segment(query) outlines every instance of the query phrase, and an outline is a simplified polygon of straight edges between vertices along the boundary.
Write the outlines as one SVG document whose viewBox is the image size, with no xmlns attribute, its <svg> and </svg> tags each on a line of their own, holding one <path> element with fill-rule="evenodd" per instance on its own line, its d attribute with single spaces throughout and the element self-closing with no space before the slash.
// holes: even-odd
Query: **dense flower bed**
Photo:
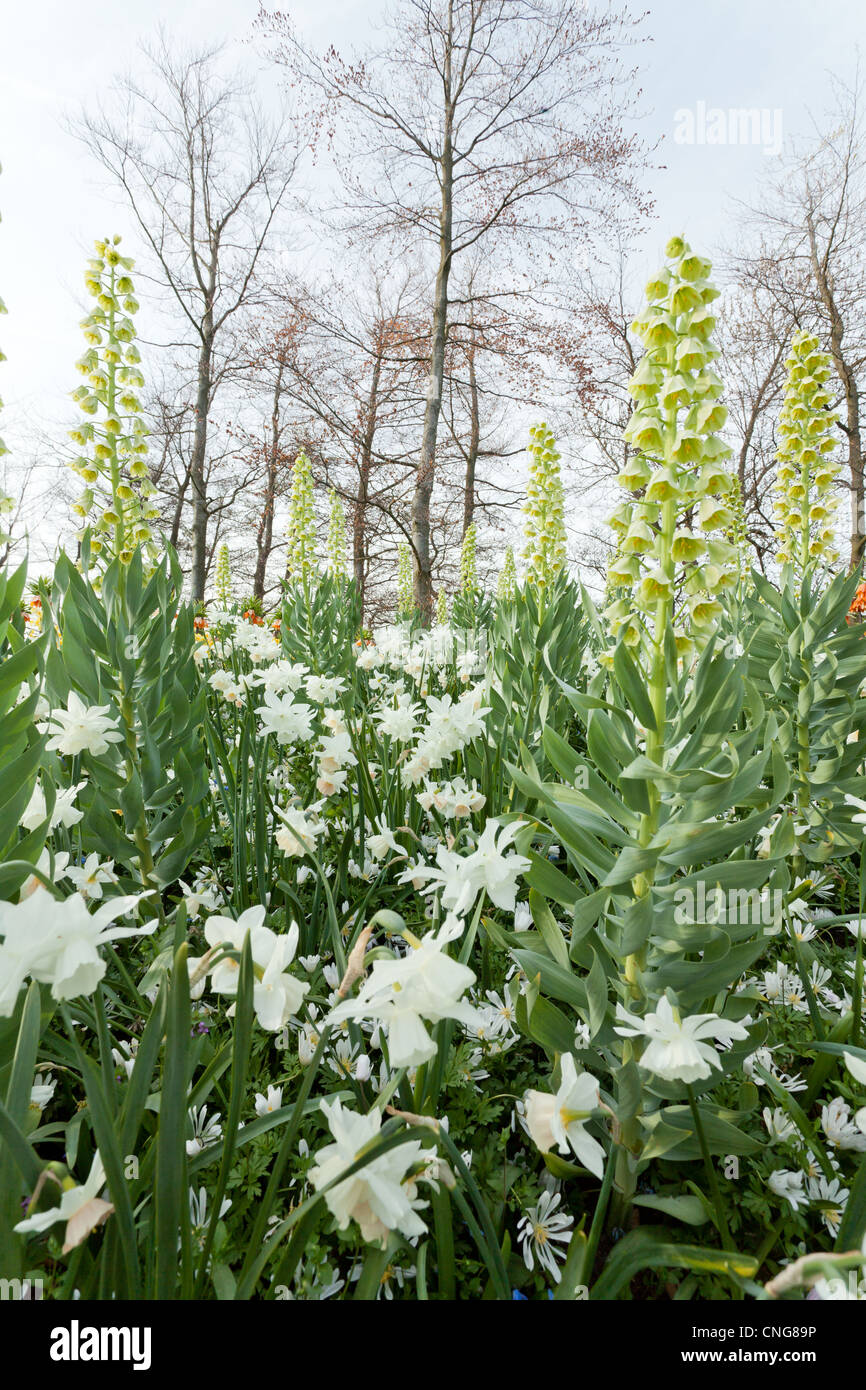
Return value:
<svg viewBox="0 0 866 1390">
<path fill-rule="evenodd" d="M 114 487 L 76 565 L 64 556 L 30 602 L 23 567 L 0 581 L 0 1070 L 0 1241 L 8 1277 L 39 1279 L 53 1298 L 615 1298 L 858 1297 L 866 1231 L 866 1048 L 863 1037 L 864 664 L 857 578 L 832 572 L 825 357 L 802 335 L 793 346 L 780 461 L 780 573 L 775 583 L 750 570 L 737 538 L 735 485 L 727 471 L 707 264 L 676 237 L 637 325 L 644 337 L 608 590 L 599 606 L 566 574 L 559 458 L 546 424 L 533 431 L 527 553 L 521 578 L 509 556 L 496 598 L 479 592 L 470 535 L 455 606 L 425 628 L 404 590 L 397 623 L 368 632 L 340 557 L 341 514 L 333 507 L 328 565 L 318 570 L 308 471 L 296 473 L 287 581 L 276 614 L 234 600 L 227 558 L 221 558 L 217 599 L 199 613 L 183 600 L 175 557 L 146 551 L 147 490 L 125 511 L 111 460 L 135 467 L 138 433 L 95 431 L 110 456 L 95 472 Z"/>
</svg>

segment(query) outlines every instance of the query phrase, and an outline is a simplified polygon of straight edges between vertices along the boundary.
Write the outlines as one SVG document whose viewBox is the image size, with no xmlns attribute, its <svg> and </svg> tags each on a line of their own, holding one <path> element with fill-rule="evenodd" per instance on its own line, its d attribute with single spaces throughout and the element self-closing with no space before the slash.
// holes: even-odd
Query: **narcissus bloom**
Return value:
<svg viewBox="0 0 866 1390">
<path fill-rule="evenodd" d="M 68 1253 L 83 1242 L 93 1230 L 105 1222 L 115 1209 L 112 1204 L 98 1196 L 105 1185 L 105 1175 L 101 1159 L 98 1152 L 94 1156 L 89 1175 L 83 1185 L 72 1185 L 64 1190 L 59 1206 L 46 1211 L 37 1213 L 16 1225 L 13 1229 L 20 1234 L 43 1232 L 62 1220 L 66 1223 L 63 1253 Z"/>
<path fill-rule="evenodd" d="M 528 1090 L 524 1096 L 526 1122 L 531 1138 L 542 1153 L 550 1152 L 556 1146 L 560 1153 L 567 1154 L 570 1148 L 584 1166 L 599 1178 L 603 1177 L 605 1152 L 601 1144 L 585 1131 L 584 1125 L 599 1104 L 599 1083 L 586 1072 L 578 1073 L 572 1054 L 564 1054 L 561 1063 L 561 1082 L 556 1094 Z"/>
<path fill-rule="evenodd" d="M 211 917 L 205 925 L 204 934 L 209 946 L 214 947 L 224 945 L 239 952 L 242 950 L 247 932 L 251 934 L 251 950 L 253 961 L 263 967 L 270 958 L 275 934 L 264 926 L 265 908 L 260 904 L 245 910 L 237 920 L 222 915 Z M 210 971 L 212 988 L 219 993 L 236 994 L 240 968 L 239 961 L 227 957 L 217 961 Z"/>
<path fill-rule="evenodd" d="M 84 813 L 74 806 L 76 795 L 87 783 L 81 782 L 69 788 L 57 790 L 49 827 L 51 831 L 60 823 L 66 828 L 70 828 L 82 819 Z M 19 821 L 20 826 L 29 831 L 36 828 L 47 817 L 46 799 L 41 786 L 37 784 L 34 788 L 31 798 Z"/>
<path fill-rule="evenodd" d="M 392 1067 L 415 1066 L 435 1056 L 437 1049 L 422 1020 L 433 1022 L 449 1017 L 471 1025 L 477 1021 L 476 1010 L 460 997 L 475 980 L 474 971 L 447 956 L 444 949 L 453 932 L 444 929 L 436 934 L 430 933 L 421 940 L 412 942 L 412 948 L 405 957 L 389 961 L 377 960 L 357 997 L 343 1002 L 332 1011 L 327 1021 L 333 1024 L 351 1018 L 376 1019 L 388 1025 L 389 1056 Z"/>
<path fill-rule="evenodd" d="M 315 851 L 317 838 L 323 834 L 326 828 L 323 822 L 309 821 L 303 811 L 297 808 L 288 808 L 284 810 L 277 808 L 277 814 L 283 823 L 276 832 L 276 844 L 290 857 L 301 856 Z"/>
<path fill-rule="evenodd" d="M 10 1016 L 19 991 L 27 976 L 41 983 L 51 983 L 52 998 L 61 1001 L 92 993 L 105 973 L 106 965 L 97 948 L 108 942 L 133 936 L 153 934 L 159 924 L 155 921 L 136 928 L 110 926 L 117 917 L 127 912 L 148 894 L 114 897 L 91 914 L 79 893 L 60 901 L 40 885 L 19 904 L 0 903 L 0 1011 L 0 1016 Z"/>
<path fill-rule="evenodd" d="M 75 691 L 70 691 L 66 710 L 53 710 L 48 720 L 48 727 L 53 736 L 46 745 L 47 750 L 73 755 L 86 751 L 96 756 L 106 752 L 110 744 L 122 741 L 124 735 L 117 729 L 116 720 L 106 717 L 110 705 L 86 706 Z"/>
<path fill-rule="evenodd" d="M 274 733 L 280 745 L 292 744 L 309 741 L 313 735 L 313 707 L 303 702 L 296 702 L 289 693 L 281 697 L 266 689 L 263 706 L 258 710 L 262 722 L 260 728 L 262 734 Z"/>
<path fill-rule="evenodd" d="M 299 932 L 297 924 L 293 923 L 289 932 L 282 936 L 276 936 L 270 957 L 264 968 L 261 980 L 256 980 L 253 987 L 253 1005 L 260 1026 L 269 1031 L 276 1032 L 285 1026 L 291 1016 L 297 1012 L 310 988 L 309 981 L 300 981 L 286 971 L 293 958 L 297 947 Z"/>
<path fill-rule="evenodd" d="M 485 891 L 494 905 L 510 912 L 514 911 L 516 903 L 517 881 L 531 866 L 528 859 L 515 853 L 504 853 L 521 827 L 518 821 L 503 827 L 497 819 L 491 818 L 486 823 L 475 850 L 466 857 L 439 845 L 436 867 L 414 868 L 405 872 L 400 881 L 410 878 L 430 881 L 424 892 L 432 892 L 441 889 L 442 906 L 460 917 L 471 910 L 480 891 Z"/>
<path fill-rule="evenodd" d="M 711 1076 L 712 1068 L 722 1069 L 716 1049 L 703 1039 L 713 1037 L 727 1044 L 748 1038 L 747 1029 L 740 1024 L 724 1019 L 713 1013 L 696 1015 L 683 1019 L 664 996 L 659 1002 L 657 1010 L 641 1018 L 626 1011 L 621 1004 L 617 1006 L 617 1015 L 622 1025 L 613 1030 L 623 1037 L 647 1036 L 651 1041 L 640 1058 L 640 1066 L 665 1080 L 688 1083 Z"/>
<path fill-rule="evenodd" d="M 426 1204 L 417 1199 L 415 1183 L 407 1178 L 408 1171 L 422 1160 L 425 1152 L 420 1142 L 411 1141 L 387 1152 L 326 1193 L 325 1202 L 341 1229 L 346 1229 L 353 1220 L 358 1224 L 364 1241 L 384 1246 L 391 1231 L 396 1230 L 408 1238 L 420 1236 L 428 1229 L 416 1212 Z M 318 1192 L 357 1161 L 366 1147 L 374 1142 L 381 1128 L 382 1116 L 378 1109 L 362 1115 L 344 1108 L 338 1098 L 330 1102 L 322 1100 L 321 1107 L 335 1141 L 318 1151 L 315 1164 L 309 1171 L 309 1180 Z"/>
</svg>

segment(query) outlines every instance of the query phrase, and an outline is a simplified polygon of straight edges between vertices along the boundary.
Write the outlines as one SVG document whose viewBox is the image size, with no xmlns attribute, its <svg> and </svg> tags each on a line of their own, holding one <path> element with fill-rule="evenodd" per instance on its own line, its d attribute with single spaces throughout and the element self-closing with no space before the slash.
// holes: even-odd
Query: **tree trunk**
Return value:
<svg viewBox="0 0 866 1390">
<path fill-rule="evenodd" d="M 439 248 L 440 254 L 435 286 L 432 321 L 430 366 L 420 454 L 411 509 L 413 560 L 414 599 L 426 626 L 432 619 L 433 599 L 430 539 L 430 502 L 434 483 L 436 443 L 443 393 L 445 347 L 448 316 L 448 284 L 452 260 L 453 150 L 452 146 L 453 108 L 451 102 L 451 35 L 449 14 L 449 32 L 444 64 L 445 108 L 445 124 L 441 162 L 441 195 Z"/>
<path fill-rule="evenodd" d="M 173 549 L 177 549 L 182 516 L 190 473 L 188 468 L 183 481 L 179 488 L 175 507 L 172 519 L 172 524 L 170 536 L 170 542 Z"/>
<path fill-rule="evenodd" d="M 205 469 L 208 407 L 210 402 L 213 338 L 212 308 L 208 307 L 202 325 L 202 339 L 198 362 L 195 431 L 190 469 L 193 515 L 193 550 L 191 580 L 191 592 L 194 600 L 204 599 L 207 564 L 207 529 L 208 517 Z"/>
<path fill-rule="evenodd" d="M 366 568 L 366 517 L 373 446 L 377 422 L 378 400 L 382 361 L 382 352 L 378 351 L 375 358 L 367 408 L 367 415 L 360 453 L 358 490 L 353 518 L 353 575 L 361 601 L 362 615 L 364 605 Z"/>
</svg>

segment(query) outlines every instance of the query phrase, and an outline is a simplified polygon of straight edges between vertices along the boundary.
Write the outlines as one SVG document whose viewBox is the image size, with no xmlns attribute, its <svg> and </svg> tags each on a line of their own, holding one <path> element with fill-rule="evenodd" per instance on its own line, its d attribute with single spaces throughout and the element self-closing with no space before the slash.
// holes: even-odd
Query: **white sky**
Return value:
<svg viewBox="0 0 866 1390">
<path fill-rule="evenodd" d="M 0 210 L 0 291 L 10 313 L 0 321 L 0 340 L 9 360 L 0 368 L 0 391 L 4 399 L 3 433 L 10 448 L 26 448 L 35 430 L 75 416 L 67 394 L 78 382 L 73 363 L 83 349 L 78 325 L 85 303 L 81 287 L 84 261 L 96 236 L 121 232 L 126 254 L 137 255 L 129 222 L 105 189 L 101 173 L 60 121 L 107 85 L 113 75 L 136 63 L 136 43 L 163 22 L 173 34 L 198 42 L 225 37 L 237 43 L 239 56 L 256 63 L 254 50 L 242 47 L 259 7 L 255 0 L 134 0 L 108 7 L 96 0 L 42 0 L 38 6 L 7 6 L 0 60 Z M 780 112 L 785 137 L 808 131 L 810 109 L 819 115 L 828 98 L 828 69 L 849 80 L 853 77 L 857 46 L 866 35 L 866 4 L 855 0 L 650 0 L 646 31 L 654 40 L 634 52 L 641 65 L 645 138 L 666 137 L 657 159 L 668 167 L 652 178 L 659 219 L 647 235 L 647 271 L 651 271 L 668 236 L 682 229 L 697 248 L 709 251 L 731 236 L 730 196 L 752 198 L 774 162 L 760 147 L 674 144 L 675 114 L 679 108 L 758 107 Z M 347 47 L 367 34 L 379 0 L 283 0 L 282 7 L 316 44 Z"/>
</svg>

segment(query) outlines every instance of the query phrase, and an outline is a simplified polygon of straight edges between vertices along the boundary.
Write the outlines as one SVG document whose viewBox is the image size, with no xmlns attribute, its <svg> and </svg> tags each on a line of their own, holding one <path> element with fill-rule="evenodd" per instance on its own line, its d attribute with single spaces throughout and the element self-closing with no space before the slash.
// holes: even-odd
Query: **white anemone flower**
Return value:
<svg viewBox="0 0 866 1390">
<path fill-rule="evenodd" d="M 269 1085 L 266 1093 L 255 1093 L 255 1112 L 258 1117 L 263 1117 L 280 1109 L 282 1105 L 282 1087 Z"/>
<path fill-rule="evenodd" d="M 808 1195 L 803 1188 L 805 1174 L 801 1171 L 783 1170 L 776 1170 L 770 1174 L 767 1180 L 768 1187 L 778 1196 L 787 1200 L 795 1212 L 802 1206 L 807 1206 L 809 1201 Z"/>
<path fill-rule="evenodd" d="M 518 1235 L 527 1269 L 532 1271 L 536 1259 L 541 1269 L 546 1270 L 556 1284 L 560 1282 L 561 1276 L 558 1261 L 563 1260 L 572 1235 L 573 1217 L 568 1213 L 557 1210 L 561 1201 L 560 1193 L 542 1192 L 536 1205 L 525 1212 L 518 1222 Z"/>
<path fill-rule="evenodd" d="M 75 885 L 80 894 L 86 899 L 101 900 L 103 896 L 103 884 L 117 884 L 117 876 L 114 870 L 114 860 L 100 861 L 98 854 L 93 851 L 86 859 L 83 865 L 69 865 L 65 874 Z"/>
</svg>

